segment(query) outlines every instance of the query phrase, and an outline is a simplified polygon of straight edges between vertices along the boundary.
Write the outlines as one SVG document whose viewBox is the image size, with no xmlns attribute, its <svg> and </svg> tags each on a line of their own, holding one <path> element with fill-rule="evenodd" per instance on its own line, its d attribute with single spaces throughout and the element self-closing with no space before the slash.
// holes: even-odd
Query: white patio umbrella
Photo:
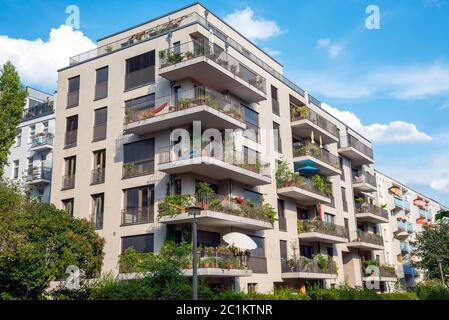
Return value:
<svg viewBox="0 0 449 320">
<path fill-rule="evenodd" d="M 257 245 L 251 238 L 244 234 L 236 232 L 232 232 L 223 236 L 223 240 L 230 245 L 231 245 L 242 250 L 252 250 L 257 248 Z"/>
</svg>

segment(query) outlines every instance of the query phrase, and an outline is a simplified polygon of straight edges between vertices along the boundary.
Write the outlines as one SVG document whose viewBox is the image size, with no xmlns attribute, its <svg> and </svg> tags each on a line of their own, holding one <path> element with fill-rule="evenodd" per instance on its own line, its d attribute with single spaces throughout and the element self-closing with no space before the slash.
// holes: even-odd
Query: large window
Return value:
<svg viewBox="0 0 449 320">
<path fill-rule="evenodd" d="M 128 178 L 137 176 L 141 175 L 145 175 L 154 173 L 154 156 L 155 152 L 154 137 L 149 139 L 143 140 L 127 144 L 124 145 L 124 158 L 123 177 Z"/>
<path fill-rule="evenodd" d="M 282 146 L 280 130 L 280 126 L 278 123 L 274 122 L 273 123 L 273 128 L 274 146 L 274 150 L 280 153 L 282 153 Z"/>
<path fill-rule="evenodd" d="M 126 250 L 126 249 L 131 247 L 135 249 L 136 251 L 140 253 L 153 252 L 154 250 L 154 234 L 143 234 L 145 235 L 130 236 L 121 238 L 122 242 L 122 252 L 123 254 Z"/>
<path fill-rule="evenodd" d="M 98 230 L 103 228 L 104 205 L 104 193 L 100 193 L 102 194 L 98 194 L 92 195 L 92 214 L 91 221 L 94 228 Z"/>
<path fill-rule="evenodd" d="M 91 181 L 91 184 L 97 184 L 104 183 L 105 179 L 105 175 L 106 155 L 106 150 L 104 149 L 102 150 L 94 151 L 93 153 L 93 157 L 94 161 L 93 166 Z"/>
<path fill-rule="evenodd" d="M 257 192 L 245 189 L 244 188 L 243 195 L 244 199 L 248 200 L 254 203 L 261 203 L 263 199 L 262 194 Z"/>
<path fill-rule="evenodd" d="M 138 187 L 124 190 L 125 206 L 123 211 L 122 220 L 122 225 L 153 222 L 154 220 L 154 185 L 147 185 L 149 186 Z"/>
<path fill-rule="evenodd" d="M 107 107 L 103 107 L 105 108 L 96 109 L 94 112 L 94 124 L 93 137 L 93 141 L 98 141 L 106 139 L 107 127 Z"/>
<path fill-rule="evenodd" d="M 75 107 L 78 106 L 79 102 L 80 79 L 80 76 L 78 76 L 68 79 L 68 87 L 67 104 L 67 108 Z"/>
<path fill-rule="evenodd" d="M 145 53 L 135 57 L 126 60 L 125 90 L 127 90 L 147 84 L 154 82 L 155 78 L 155 50 Z"/>
<path fill-rule="evenodd" d="M 346 188 L 342 187 L 341 188 L 342 199 L 343 205 L 343 211 L 348 212 L 348 205 L 347 201 Z"/>
<path fill-rule="evenodd" d="M 279 230 L 284 232 L 288 230 L 287 229 L 285 214 L 285 201 L 281 199 L 278 199 L 277 202 L 278 219 L 279 225 Z"/>
<path fill-rule="evenodd" d="M 302 245 L 300 247 L 300 256 L 305 257 L 310 259 L 313 258 L 314 254 L 314 248 L 312 246 Z"/>
<path fill-rule="evenodd" d="M 247 126 L 247 128 L 244 133 L 245 137 L 254 141 L 258 141 L 259 116 L 257 112 L 246 106 L 243 106 L 244 115 L 244 119 Z"/>
<path fill-rule="evenodd" d="M 271 90 L 272 108 L 272 112 L 277 115 L 279 116 L 280 114 L 278 96 L 278 90 L 276 87 L 272 86 L 271 85 Z"/>
<path fill-rule="evenodd" d="M 95 95 L 95 100 L 106 98 L 108 94 L 108 67 L 102 67 L 104 68 L 97 69 L 96 72 L 96 76 Z"/>
<path fill-rule="evenodd" d="M 143 114 L 155 108 L 155 93 L 143 96 L 131 100 L 125 101 L 125 106 L 126 122 L 129 123 L 137 121 L 143 119 Z"/>
<path fill-rule="evenodd" d="M 69 117 L 66 119 L 66 123 L 65 144 L 65 148 L 69 148 L 74 147 L 77 145 L 77 140 L 78 120 L 78 115 L 74 115 L 74 116 Z"/>
<path fill-rule="evenodd" d="M 63 178 L 63 185 L 62 189 L 64 190 L 66 189 L 70 189 L 74 188 L 75 183 L 76 165 L 76 156 L 72 156 L 64 159 L 65 165 L 65 174 Z"/>
<path fill-rule="evenodd" d="M 73 216 L 74 210 L 74 198 L 72 198 L 63 200 L 62 201 L 63 208 L 69 215 Z"/>
</svg>

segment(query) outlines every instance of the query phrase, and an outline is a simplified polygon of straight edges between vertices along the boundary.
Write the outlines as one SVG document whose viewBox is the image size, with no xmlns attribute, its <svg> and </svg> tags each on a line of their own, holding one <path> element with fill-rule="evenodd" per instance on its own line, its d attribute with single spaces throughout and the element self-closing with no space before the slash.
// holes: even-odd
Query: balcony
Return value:
<svg viewBox="0 0 449 320">
<path fill-rule="evenodd" d="M 179 93 L 179 99 L 175 102 L 174 96 L 169 96 L 158 98 L 153 101 L 145 101 L 134 105 L 125 109 L 124 132 L 140 135 L 161 131 L 170 128 L 176 128 L 191 124 L 195 121 L 201 121 L 201 125 L 202 129 L 214 128 L 219 129 L 246 129 L 246 125 L 243 121 L 243 113 L 240 102 L 229 98 L 211 89 L 203 87 L 198 87 L 193 90 L 189 90 Z"/>
<path fill-rule="evenodd" d="M 125 163 L 123 164 L 122 173 L 122 178 L 125 179 L 141 176 L 145 175 L 149 175 L 154 173 L 154 159 L 143 159 L 143 160 Z"/>
<path fill-rule="evenodd" d="M 394 266 L 386 265 L 381 265 L 375 260 L 363 261 L 362 275 L 363 281 L 382 281 L 393 282 L 397 281 L 397 275 L 396 270 Z"/>
<path fill-rule="evenodd" d="M 298 236 L 299 240 L 311 241 L 315 242 L 336 243 L 346 243 L 348 240 L 346 229 L 342 226 L 328 223 L 318 220 L 298 220 L 297 231 L 298 229 Z"/>
<path fill-rule="evenodd" d="M 91 185 L 101 184 L 104 183 L 105 179 L 105 168 L 98 168 L 91 171 Z"/>
<path fill-rule="evenodd" d="M 352 182 L 354 190 L 364 192 L 375 192 L 377 189 L 377 185 L 375 176 L 367 172 L 361 172 L 361 174 L 359 175 L 354 175 L 353 178 Z"/>
<path fill-rule="evenodd" d="M 404 241 L 401 241 L 400 244 L 400 250 L 403 252 L 409 253 L 410 251 L 409 243 Z"/>
<path fill-rule="evenodd" d="M 37 135 L 32 139 L 30 151 L 40 152 L 44 152 L 49 151 L 53 149 L 53 143 L 54 137 L 52 133 L 44 133 L 40 135 Z"/>
<path fill-rule="evenodd" d="M 38 105 L 28 108 L 24 113 L 22 119 L 23 122 L 26 121 L 40 117 L 51 114 L 54 112 L 54 103 L 51 101 L 47 101 L 49 102 L 39 103 Z"/>
<path fill-rule="evenodd" d="M 306 106 L 298 106 L 291 104 L 291 126 L 293 135 L 298 137 L 309 138 L 313 140 L 321 138 L 323 144 L 326 144 L 338 142 L 338 130 L 337 126 L 326 119 L 325 118 Z"/>
<path fill-rule="evenodd" d="M 397 226 L 398 230 L 404 231 L 408 233 L 413 233 L 413 224 L 410 222 L 397 221 Z"/>
<path fill-rule="evenodd" d="M 209 226 L 227 228 L 231 227 L 240 228 L 248 230 L 268 230 L 273 229 L 275 211 L 270 212 L 267 208 L 256 203 L 252 203 L 238 196 L 232 196 L 197 194 L 195 195 L 185 195 L 169 196 L 165 198 L 163 202 L 159 203 L 158 218 L 160 223 L 167 224 L 186 224 L 192 222 L 193 216 L 188 214 L 187 208 L 193 203 L 202 208 L 201 213 L 195 217 L 199 226 Z"/>
<path fill-rule="evenodd" d="M 75 185 L 75 175 L 65 175 L 64 177 L 63 175 L 62 190 L 65 190 L 74 189 Z"/>
<path fill-rule="evenodd" d="M 332 190 L 331 185 L 320 176 L 314 180 L 304 177 L 294 173 L 292 173 L 287 176 L 276 176 L 277 186 L 277 192 L 278 194 L 295 200 L 305 205 L 313 205 L 319 203 L 325 203 L 330 204 L 331 200 Z"/>
<path fill-rule="evenodd" d="M 347 158 L 351 160 L 353 165 L 356 166 L 366 165 L 374 163 L 373 156 L 373 152 L 371 148 L 365 144 L 360 141 L 356 138 L 349 134 L 343 139 L 341 141 L 338 152 Z"/>
<path fill-rule="evenodd" d="M 419 209 L 419 214 L 421 218 L 425 218 L 426 220 L 431 221 L 432 219 L 432 213 L 429 211 L 425 209 L 419 208 L 418 211 Z"/>
<path fill-rule="evenodd" d="M 370 232 L 365 232 L 360 230 L 356 230 L 356 231 L 352 233 L 351 241 L 348 243 L 348 247 L 356 248 L 363 250 L 381 250 L 384 248 L 383 241 L 383 237 L 377 234 Z"/>
<path fill-rule="evenodd" d="M 237 151 L 228 150 L 217 143 L 215 149 L 211 143 L 206 145 L 200 150 L 187 151 L 182 154 L 176 152 L 176 146 L 168 147 L 164 147 L 159 150 L 159 159 L 158 170 L 169 174 L 194 173 L 210 177 L 220 180 L 232 178 L 234 180 L 244 184 L 253 186 L 266 185 L 271 183 L 271 172 L 269 163 L 264 162 L 258 157 L 251 157 Z"/>
<path fill-rule="evenodd" d="M 293 144 L 293 161 L 295 166 L 300 168 L 306 166 L 312 166 L 318 169 L 320 174 L 327 176 L 337 175 L 341 174 L 338 157 L 332 154 L 327 150 L 314 143 L 308 141 Z"/>
<path fill-rule="evenodd" d="M 216 45 L 211 48 L 208 39 L 203 39 L 184 43 L 177 47 L 164 50 L 159 52 L 159 56 L 160 66 L 159 75 L 168 80 L 173 81 L 177 81 L 189 78 L 201 83 L 206 83 L 212 88 L 220 92 L 225 91 L 230 91 L 249 103 L 255 103 L 266 100 L 266 79 L 249 68 L 241 62 Z"/>
<path fill-rule="evenodd" d="M 395 209 L 403 210 L 407 212 L 410 212 L 410 202 L 402 198 L 395 196 L 392 198 L 394 199 L 394 203 Z"/>
<path fill-rule="evenodd" d="M 153 223 L 154 221 L 154 207 L 155 206 L 152 205 L 148 206 L 132 208 L 129 208 L 122 210 L 122 215 L 121 226 L 133 225 L 138 224 L 149 223 Z"/>
<path fill-rule="evenodd" d="M 334 261 L 328 257 L 327 263 L 321 262 L 317 259 L 311 259 L 304 257 L 301 257 L 293 259 L 285 260 L 281 262 L 281 266 L 282 278 L 287 279 L 297 278 L 304 279 L 336 279 L 338 276 L 337 267 Z"/>
<path fill-rule="evenodd" d="M 27 177 L 26 179 L 28 184 L 33 185 L 35 185 L 50 184 L 51 182 L 52 171 L 50 167 L 42 166 L 38 167 L 32 167 L 34 168 L 28 170 L 27 173 Z"/>
<path fill-rule="evenodd" d="M 388 223 L 389 221 L 388 211 L 384 209 L 373 204 L 367 203 L 356 203 L 355 205 L 356 213 L 356 217 L 358 221 L 363 222 L 367 222 L 375 224 L 384 223 Z"/>
</svg>

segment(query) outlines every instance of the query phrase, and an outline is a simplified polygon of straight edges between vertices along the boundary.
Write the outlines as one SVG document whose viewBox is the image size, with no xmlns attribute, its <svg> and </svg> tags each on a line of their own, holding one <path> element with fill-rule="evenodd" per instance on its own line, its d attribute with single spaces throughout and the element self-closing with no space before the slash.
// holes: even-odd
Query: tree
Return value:
<svg viewBox="0 0 449 320">
<path fill-rule="evenodd" d="M 424 271 L 426 279 L 441 279 L 441 275 L 438 262 L 441 258 L 442 269 L 447 281 L 447 276 L 449 273 L 449 223 L 443 221 L 438 222 L 432 226 L 426 227 L 422 233 L 417 236 L 417 248 L 416 253 L 419 259 L 416 263 L 416 266 Z"/>
<path fill-rule="evenodd" d="M 11 148 L 18 133 L 18 126 L 21 120 L 26 101 L 27 94 L 27 90 L 21 85 L 20 78 L 13 64 L 7 61 L 0 70 L 0 176 L 3 175 L 4 166 L 7 164 L 7 160 L 10 148 Z"/>
<path fill-rule="evenodd" d="M 67 267 L 71 265 L 76 266 L 83 271 L 88 278 L 96 277 L 100 274 L 103 258 L 103 250 L 104 240 L 100 238 L 88 221 L 74 218 L 62 210 L 58 210 L 52 205 L 44 204 L 23 194 L 17 185 L 0 181 L 0 294 L 22 299 L 37 299 L 42 297 L 51 280 L 61 280 L 67 277 L 66 272 Z"/>
</svg>

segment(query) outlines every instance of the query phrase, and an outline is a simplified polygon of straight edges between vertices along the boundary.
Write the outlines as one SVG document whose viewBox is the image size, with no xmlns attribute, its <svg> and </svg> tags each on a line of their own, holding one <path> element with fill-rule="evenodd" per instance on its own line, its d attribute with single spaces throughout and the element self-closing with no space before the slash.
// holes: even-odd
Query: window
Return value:
<svg viewBox="0 0 449 320">
<path fill-rule="evenodd" d="M 142 113 L 150 111 L 155 108 L 155 93 L 143 96 L 131 100 L 125 101 L 125 109 L 126 119 L 128 123 L 134 122 L 142 119 Z"/>
<path fill-rule="evenodd" d="M 78 115 L 77 115 L 66 118 L 66 129 L 65 144 L 65 148 L 69 148 L 74 147 L 77 145 L 77 139 L 78 119 Z"/>
<path fill-rule="evenodd" d="M 130 236 L 121 238 L 122 242 L 122 253 L 124 253 L 125 252 L 127 248 L 133 247 L 136 251 L 140 253 L 153 252 L 154 250 L 154 234 L 143 234 L 145 235 Z"/>
<path fill-rule="evenodd" d="M 141 86 L 147 84 L 154 82 L 155 78 L 155 50 L 145 53 L 135 57 L 126 60 L 125 90 L 127 90 Z"/>
<path fill-rule="evenodd" d="M 285 215 L 285 201 L 278 198 L 277 203 L 278 218 L 279 224 L 279 230 L 282 231 L 286 232 L 287 230 L 286 220 Z"/>
<path fill-rule="evenodd" d="M 287 243 L 288 242 L 284 240 L 280 240 L 280 253 L 281 261 L 285 261 L 288 260 Z"/>
<path fill-rule="evenodd" d="M 106 98 L 108 94 L 108 67 L 102 67 L 104 68 L 97 69 L 96 72 L 96 77 L 95 96 L 95 100 Z"/>
<path fill-rule="evenodd" d="M 243 106 L 244 117 L 247 128 L 244 132 L 244 136 L 249 139 L 257 142 L 258 140 L 259 117 L 258 113 L 246 106 Z"/>
<path fill-rule="evenodd" d="M 72 198 L 63 200 L 62 201 L 63 208 L 69 215 L 73 216 L 74 210 L 74 198 Z"/>
<path fill-rule="evenodd" d="M 79 98 L 80 80 L 80 76 L 77 76 L 72 78 L 68 79 L 68 89 L 67 104 L 67 108 L 75 107 L 78 106 L 79 102 Z"/>
<path fill-rule="evenodd" d="M 93 156 L 94 160 L 92 174 L 91 180 L 91 184 L 97 184 L 104 183 L 105 177 L 105 165 L 106 151 L 104 148 L 103 150 L 95 151 L 93 152 Z"/>
<path fill-rule="evenodd" d="M 48 121 L 45 121 L 42 123 L 43 127 L 43 133 L 46 134 L 47 134 L 49 129 L 49 125 Z"/>
<path fill-rule="evenodd" d="M 126 189 L 124 191 L 124 196 L 125 206 L 122 217 L 122 225 L 126 225 L 140 223 L 146 223 L 154 221 L 154 185 L 148 185 L 148 186 Z"/>
<path fill-rule="evenodd" d="M 220 245 L 221 239 L 220 233 L 207 231 L 202 230 L 198 230 L 198 239 L 197 237 L 198 246 L 203 247 L 215 247 Z"/>
<path fill-rule="evenodd" d="M 309 213 L 307 209 L 299 208 L 297 206 L 297 219 L 300 220 L 307 220 L 311 217 L 309 217 Z"/>
<path fill-rule="evenodd" d="M 327 247 L 327 254 L 329 257 L 333 257 L 334 255 L 334 251 L 333 247 Z"/>
<path fill-rule="evenodd" d="M 181 86 L 176 86 L 174 87 L 173 87 L 174 103 L 176 106 L 180 98 L 180 92 Z"/>
<path fill-rule="evenodd" d="M 22 138 L 22 128 L 19 128 L 18 134 L 16 138 L 15 147 L 20 147 Z"/>
<path fill-rule="evenodd" d="M 271 87 L 272 108 L 272 112 L 277 115 L 279 116 L 280 114 L 278 96 L 278 90 L 276 87 L 272 86 Z"/>
<path fill-rule="evenodd" d="M 256 249 L 250 250 L 250 256 L 255 257 L 265 257 L 264 244 L 264 240 L 266 240 L 262 237 L 250 235 L 247 235 L 256 243 L 257 247 Z"/>
<path fill-rule="evenodd" d="M 28 157 L 27 160 L 27 169 L 28 175 L 31 175 L 33 170 L 33 157 Z"/>
<path fill-rule="evenodd" d="M 243 195 L 244 199 L 247 200 L 248 200 L 254 203 L 260 203 L 263 201 L 262 194 L 257 192 L 245 189 L 244 188 Z"/>
<path fill-rule="evenodd" d="M 305 257 L 310 259 L 313 258 L 314 254 L 314 248 L 312 246 L 302 245 L 300 247 L 300 256 Z"/>
<path fill-rule="evenodd" d="M 176 53 L 181 53 L 181 44 L 178 40 L 177 42 L 173 43 L 173 52 Z"/>
<path fill-rule="evenodd" d="M 346 194 L 346 189 L 343 187 L 341 187 L 341 191 L 343 204 L 343 210 L 346 212 L 348 212 L 348 206 Z"/>
<path fill-rule="evenodd" d="M 344 166 L 344 162 L 342 157 L 339 157 L 339 161 L 341 173 L 341 180 L 344 181 L 345 181 Z"/>
<path fill-rule="evenodd" d="M 181 195 L 182 193 L 182 183 L 181 179 L 177 179 L 173 181 L 174 196 L 175 195 Z"/>
<path fill-rule="evenodd" d="M 17 179 L 19 175 L 19 160 L 14 160 L 13 165 L 13 179 Z"/>
<path fill-rule="evenodd" d="M 278 123 L 274 122 L 273 121 L 273 126 L 274 144 L 274 150 L 280 153 L 282 153 L 282 145 L 280 131 L 280 126 Z"/>
<path fill-rule="evenodd" d="M 28 128 L 30 129 L 29 138 L 29 139 L 28 143 L 32 143 L 35 137 L 36 133 L 36 126 L 34 125 L 32 125 Z"/>
<path fill-rule="evenodd" d="M 77 157 L 73 156 L 64 159 L 65 163 L 65 174 L 63 180 L 63 190 L 67 189 L 71 189 L 74 188 L 75 179 L 76 167 L 76 158 Z"/>
<path fill-rule="evenodd" d="M 101 229 L 103 228 L 103 224 L 104 204 L 104 193 L 100 193 L 102 194 L 98 194 L 92 195 L 92 215 L 91 220 L 92 224 L 96 230 Z"/>
<path fill-rule="evenodd" d="M 124 159 L 123 178 L 128 178 L 137 176 L 150 174 L 154 173 L 154 156 L 155 150 L 154 137 L 149 139 L 143 140 L 127 144 L 124 145 Z"/>
<path fill-rule="evenodd" d="M 106 139 L 107 125 L 107 107 L 103 107 L 105 108 L 96 109 L 94 112 L 94 124 L 93 137 L 93 141 L 98 141 Z"/>
<path fill-rule="evenodd" d="M 248 290 L 247 288 L 248 293 L 256 293 L 257 291 L 257 283 L 248 283 L 247 286 Z"/>
<path fill-rule="evenodd" d="M 324 213 L 324 222 L 331 224 L 335 224 L 335 219 L 334 215 L 328 213 Z"/>
</svg>

